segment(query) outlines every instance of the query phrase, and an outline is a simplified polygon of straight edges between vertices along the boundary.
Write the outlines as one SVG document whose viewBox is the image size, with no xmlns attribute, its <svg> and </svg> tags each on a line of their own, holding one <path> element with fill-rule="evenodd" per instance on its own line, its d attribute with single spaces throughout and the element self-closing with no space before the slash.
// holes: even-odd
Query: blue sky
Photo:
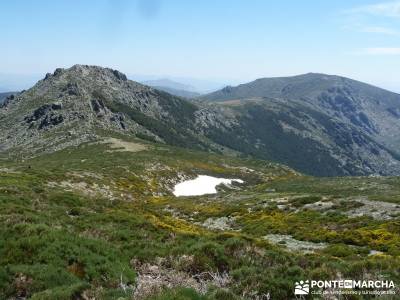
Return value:
<svg viewBox="0 0 400 300">
<path fill-rule="evenodd" d="M 100 65 L 115 68 L 133 76 L 174 77 L 198 78 L 233 84 L 252 80 L 260 77 L 283 76 L 314 72 L 343 75 L 400 92 L 400 1 L 318 0 L 297 1 L 239 0 L 84 0 L 40 0 L 32 1 L 15 0 L 0 2 L 0 74 L 42 74 L 52 71 L 57 67 L 68 67 L 76 63 Z"/>
</svg>

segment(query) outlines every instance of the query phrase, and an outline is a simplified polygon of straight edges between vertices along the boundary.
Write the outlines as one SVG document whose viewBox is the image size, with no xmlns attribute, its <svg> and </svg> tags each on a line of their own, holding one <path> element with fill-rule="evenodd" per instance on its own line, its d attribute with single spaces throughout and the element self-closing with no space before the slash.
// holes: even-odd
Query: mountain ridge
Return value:
<svg viewBox="0 0 400 300">
<path fill-rule="evenodd" d="M 283 92 L 290 97 L 276 97 L 280 86 L 267 95 L 254 94 L 238 100 L 236 95 L 229 95 L 233 100 L 219 102 L 205 99 L 199 103 L 189 101 L 127 79 L 125 75 L 115 70 L 94 66 L 76 65 L 68 69 L 56 69 L 54 73 L 49 73 L 32 88 L 19 94 L 5 103 L 0 111 L 1 142 L 0 149 L 4 151 L 37 155 L 43 152 L 52 152 L 101 138 L 103 132 L 113 132 L 181 147 L 237 155 L 246 155 L 281 163 L 307 174 L 323 176 L 379 174 L 386 175 L 400 174 L 400 159 L 389 143 L 390 137 L 381 134 L 383 129 L 375 126 L 374 120 L 361 109 L 365 99 L 355 97 L 354 88 L 340 85 L 312 91 L 311 96 L 292 97 L 305 87 L 300 84 L 286 88 Z M 305 86 L 310 89 L 316 84 L 312 82 Z M 395 135 L 392 146 L 397 144 Z"/>
<path fill-rule="evenodd" d="M 266 106 L 270 106 L 279 102 L 281 106 L 287 105 L 295 107 L 311 118 L 307 111 L 311 109 L 325 115 L 325 121 L 334 120 L 338 121 L 344 125 L 349 126 L 359 131 L 370 139 L 381 145 L 398 157 L 400 144 L 400 101 L 400 95 L 374 86 L 351 79 L 339 76 L 316 73 L 309 73 L 290 77 L 263 78 L 235 87 L 227 87 L 219 91 L 201 97 L 202 102 L 211 103 L 229 104 L 230 101 L 238 100 L 245 101 L 257 99 Z"/>
<path fill-rule="evenodd" d="M 234 86 L 229 85 L 217 91 L 202 95 L 202 99 L 210 101 L 214 100 L 218 100 L 220 101 L 225 99 L 225 97 L 230 97 L 233 95 L 229 95 L 223 96 L 224 93 L 228 94 L 232 94 L 232 91 L 237 90 L 243 87 L 247 87 L 251 86 L 254 88 L 255 84 L 263 83 L 267 82 L 286 85 L 292 81 L 307 79 L 324 79 L 326 80 L 333 79 L 337 81 L 349 81 L 371 88 L 391 93 L 400 96 L 400 94 L 374 85 L 357 80 L 342 76 L 322 73 L 310 72 L 307 73 L 290 76 L 264 77 L 256 79 L 252 81 Z M 256 89 L 254 89 L 249 93 L 250 95 L 255 96 L 255 93 L 260 92 Z M 266 86 L 268 93 L 275 92 L 271 88 L 271 86 Z M 266 92 L 261 90 L 261 94 L 257 94 L 260 96 L 263 96 L 262 92 Z M 248 94 L 243 97 L 248 97 Z"/>
</svg>

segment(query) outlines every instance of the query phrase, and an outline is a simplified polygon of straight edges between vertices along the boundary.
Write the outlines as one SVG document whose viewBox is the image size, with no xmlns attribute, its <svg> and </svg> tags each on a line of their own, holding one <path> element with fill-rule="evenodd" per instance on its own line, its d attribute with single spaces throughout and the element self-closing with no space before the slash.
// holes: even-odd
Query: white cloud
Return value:
<svg viewBox="0 0 400 300">
<path fill-rule="evenodd" d="M 398 22 L 400 18 L 400 0 L 396 0 L 389 2 L 383 2 L 375 4 L 363 5 L 344 11 L 344 16 L 346 16 L 345 22 L 347 22 L 347 28 L 360 32 L 396 36 L 400 36 L 400 30 Z"/>
<path fill-rule="evenodd" d="M 400 1 L 394 1 L 392 2 L 387 2 L 375 4 L 361 6 L 351 10 L 350 12 L 355 13 L 359 13 L 375 15 L 380 16 L 389 17 L 400 18 Z"/>
<path fill-rule="evenodd" d="M 386 27 L 374 26 L 369 26 L 360 28 L 361 33 L 362 32 L 369 33 L 373 33 L 389 35 L 398 35 L 400 34 L 399 31 L 397 31 L 391 28 Z"/>
<path fill-rule="evenodd" d="M 400 55 L 400 47 L 370 47 L 372 48 L 367 48 L 363 49 L 362 53 L 364 54 L 371 55 Z"/>
</svg>

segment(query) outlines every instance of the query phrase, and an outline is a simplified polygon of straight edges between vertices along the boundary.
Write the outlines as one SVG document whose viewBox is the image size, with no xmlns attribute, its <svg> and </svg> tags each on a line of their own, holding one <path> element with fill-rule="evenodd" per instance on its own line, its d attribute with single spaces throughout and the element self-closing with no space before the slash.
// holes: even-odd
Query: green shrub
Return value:
<svg viewBox="0 0 400 300">
<path fill-rule="evenodd" d="M 207 297 L 198 294 L 195 290 L 187 288 L 179 288 L 171 290 L 166 290 L 162 292 L 158 295 L 147 298 L 146 300 L 207 300 Z"/>
<path fill-rule="evenodd" d="M 350 246 L 343 244 L 332 244 L 323 249 L 322 252 L 331 256 L 338 257 L 346 257 L 351 256 L 356 254 L 356 253 L 355 249 L 350 247 Z"/>
<path fill-rule="evenodd" d="M 222 272 L 228 270 L 228 260 L 224 252 L 224 248 L 220 245 L 216 243 L 210 242 L 205 242 L 194 246 L 191 251 L 194 257 L 192 264 L 190 266 L 190 273 L 199 273 L 207 271 L 217 271 Z"/>
<path fill-rule="evenodd" d="M 33 300 L 53 300 L 55 299 L 60 300 L 67 300 L 74 299 L 78 298 L 83 291 L 88 288 L 88 284 L 80 283 L 72 285 L 60 286 L 59 286 L 52 289 L 45 290 L 41 292 L 33 294 L 31 298 Z"/>
</svg>

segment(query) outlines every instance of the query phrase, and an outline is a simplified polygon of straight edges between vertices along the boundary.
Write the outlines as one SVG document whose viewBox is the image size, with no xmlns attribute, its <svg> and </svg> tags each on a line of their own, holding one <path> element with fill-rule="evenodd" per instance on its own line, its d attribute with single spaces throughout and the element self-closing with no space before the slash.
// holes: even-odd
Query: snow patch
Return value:
<svg viewBox="0 0 400 300">
<path fill-rule="evenodd" d="M 228 186 L 232 184 L 232 182 L 243 183 L 243 180 L 239 179 L 230 179 L 220 178 L 204 175 L 200 175 L 196 178 L 191 180 L 187 180 L 176 185 L 175 185 L 173 193 L 176 197 L 183 196 L 198 196 L 208 194 L 213 194 L 217 193 L 216 186 L 223 184 Z"/>
</svg>

